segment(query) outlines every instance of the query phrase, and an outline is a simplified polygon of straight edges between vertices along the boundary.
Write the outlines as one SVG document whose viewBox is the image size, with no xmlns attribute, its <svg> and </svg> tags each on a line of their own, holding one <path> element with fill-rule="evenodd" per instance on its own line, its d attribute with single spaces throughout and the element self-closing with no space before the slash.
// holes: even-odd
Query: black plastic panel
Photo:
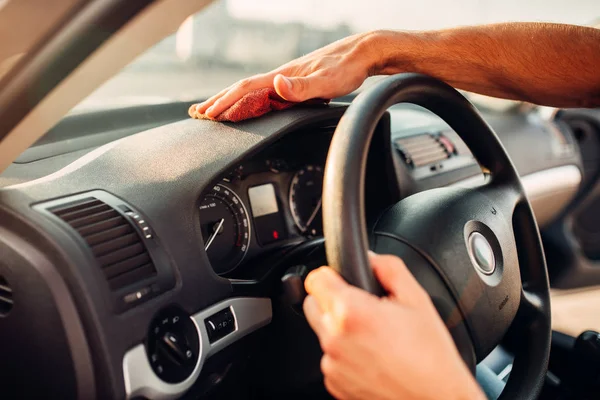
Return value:
<svg viewBox="0 0 600 400">
<path fill-rule="evenodd" d="M 173 268 L 164 250 L 161 246 L 160 239 L 152 230 L 152 225 L 145 222 L 146 217 L 140 212 L 121 200 L 103 191 L 94 191 L 34 205 L 34 208 L 51 220 L 59 224 L 67 230 L 89 256 L 89 261 L 81 268 L 90 268 L 90 273 L 95 276 L 96 283 L 105 287 L 107 299 L 113 304 L 114 311 L 120 313 L 149 300 L 174 287 L 175 283 Z M 90 199 L 97 199 L 108 208 L 108 212 L 116 214 L 121 220 L 125 221 L 125 229 L 138 239 L 134 242 L 142 245 L 146 250 L 142 255 L 150 256 L 149 263 L 151 270 L 134 281 L 130 279 L 126 282 L 121 279 L 124 275 L 114 277 L 102 267 L 102 257 L 97 258 L 93 251 L 107 242 L 101 242 L 95 247 L 90 245 L 95 243 L 79 235 L 86 233 L 65 221 L 65 215 L 56 212 L 74 204 L 79 204 Z M 150 233 L 151 238 L 145 238 L 146 234 L 139 225 L 138 220 L 143 220 Z M 132 217 L 138 215 L 137 219 Z M 101 284 L 103 280 L 105 284 Z"/>
<path fill-rule="evenodd" d="M 0 246 L 0 273 L 6 276 L 14 290 L 14 306 L 8 315 L 0 317 L 0 350 L 2 357 L 0 364 L 0 385 L 3 398 L 50 398 L 77 399 L 77 387 L 74 366 L 71 360 L 71 353 L 61 319 L 52 294 L 47 285 L 45 278 L 3 243 Z"/>
<path fill-rule="evenodd" d="M 101 375 L 94 377 L 94 367 L 88 342 L 71 296 L 53 263 L 55 254 L 50 253 L 50 259 L 45 254 L 44 248 L 35 235 L 29 235 L 27 240 L 21 239 L 28 227 L 0 208 L 0 275 L 6 286 L 10 288 L 11 310 L 0 315 L 0 353 L 2 357 L 0 364 L 0 390 L 2 398 L 10 399 L 17 398 L 38 399 L 59 398 L 63 399 L 92 398 L 96 397 L 96 382 L 102 381 Z"/>
<path fill-rule="evenodd" d="M 579 192 L 575 199 L 558 219 L 550 226 L 542 232 L 552 286 L 563 288 L 571 288 L 596 285 L 600 284 L 600 244 L 598 222 L 600 200 L 600 110 L 586 109 L 561 110 L 558 116 L 559 122 L 566 124 L 579 144 L 582 160 L 584 176 L 583 182 Z"/>
</svg>

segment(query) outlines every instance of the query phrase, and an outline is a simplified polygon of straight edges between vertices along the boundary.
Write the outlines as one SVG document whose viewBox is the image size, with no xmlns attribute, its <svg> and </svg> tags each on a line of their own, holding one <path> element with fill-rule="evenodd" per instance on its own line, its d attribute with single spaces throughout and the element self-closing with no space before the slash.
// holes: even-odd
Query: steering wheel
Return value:
<svg viewBox="0 0 600 400">
<path fill-rule="evenodd" d="M 452 87 L 431 77 L 417 74 L 400 74 L 384 79 L 359 94 L 348 108 L 338 125 L 331 143 L 325 170 L 323 201 L 324 234 L 329 265 L 338 271 L 348 282 L 373 294 L 382 295 L 383 291 L 373 274 L 367 258 L 369 244 L 376 253 L 399 255 L 429 295 L 447 326 L 463 359 L 471 369 L 495 348 L 507 334 L 513 339 L 515 359 L 510 377 L 500 399 L 535 399 L 542 388 L 548 363 L 551 336 L 549 286 L 545 259 L 537 224 L 516 169 L 498 138 L 467 99 Z M 448 123 L 462 138 L 480 164 L 490 172 L 491 178 L 483 185 L 474 189 L 444 188 L 429 190 L 405 198 L 383 213 L 368 234 L 365 216 L 364 195 L 367 154 L 377 124 L 388 108 L 396 103 L 412 103 L 428 109 Z"/>
</svg>

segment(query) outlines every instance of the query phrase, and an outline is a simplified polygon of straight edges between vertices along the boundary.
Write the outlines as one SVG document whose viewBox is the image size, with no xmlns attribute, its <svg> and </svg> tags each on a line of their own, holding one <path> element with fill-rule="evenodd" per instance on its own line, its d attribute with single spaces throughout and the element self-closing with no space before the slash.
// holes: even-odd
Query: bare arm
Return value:
<svg viewBox="0 0 600 400">
<path fill-rule="evenodd" d="M 558 107 L 600 107 L 600 29 L 568 25 L 537 23 L 509 23 L 420 33 L 380 32 L 381 52 L 380 61 L 373 66 L 372 74 L 391 74 L 410 71 L 424 73 L 438 78 L 458 88 L 486 95 L 517 100 Z"/>
<path fill-rule="evenodd" d="M 419 72 L 439 78 L 458 88 L 486 95 L 524 101 L 558 107 L 600 107 L 600 30 L 577 26 L 540 23 L 508 23 L 502 24 L 467 27 L 436 31 L 410 32 L 378 31 L 354 35 L 326 46 L 269 72 L 242 80 L 197 106 L 191 108 L 190 112 L 205 113 L 214 118 L 251 90 L 272 86 L 283 98 L 293 101 L 302 101 L 312 98 L 333 98 L 347 94 L 359 87 L 368 76 L 410 72 Z"/>
</svg>

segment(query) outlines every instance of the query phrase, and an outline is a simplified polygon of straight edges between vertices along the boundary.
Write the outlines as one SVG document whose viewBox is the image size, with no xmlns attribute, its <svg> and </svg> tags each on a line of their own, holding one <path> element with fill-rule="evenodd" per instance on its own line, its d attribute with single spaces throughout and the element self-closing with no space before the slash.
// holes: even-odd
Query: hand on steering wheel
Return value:
<svg viewBox="0 0 600 400">
<path fill-rule="evenodd" d="M 324 361 L 327 373 L 350 374 L 349 364 L 362 372 L 352 378 L 368 377 L 367 386 L 374 387 L 382 384 L 377 378 L 385 375 L 381 370 L 372 375 L 367 362 L 378 360 L 374 351 L 367 353 L 367 346 L 382 346 L 386 364 L 397 358 L 406 361 L 405 368 L 391 370 L 395 377 L 413 373 L 418 360 L 433 355 L 438 358 L 427 373 L 435 375 L 435 390 L 439 388 L 440 373 L 436 373 L 433 367 L 455 359 L 457 350 L 470 371 L 505 339 L 509 340 L 515 357 L 511 374 L 501 395 L 501 399 L 536 399 L 542 387 L 547 369 L 551 340 L 549 285 L 544 253 L 536 221 L 516 169 L 498 137 L 468 101 L 452 87 L 431 77 L 415 74 L 400 74 L 380 81 L 358 94 L 338 124 L 329 149 L 325 171 L 323 194 L 323 224 L 328 264 L 349 283 L 374 295 L 368 296 L 354 288 L 350 301 L 350 289 L 344 289 L 343 301 L 336 300 L 335 289 L 344 287 L 331 274 L 318 280 L 338 283 L 337 287 L 320 290 L 314 275 L 307 284 L 312 295 L 320 294 L 330 301 L 317 299 L 324 316 L 316 319 L 309 300 L 308 308 L 327 355 Z M 383 118 L 388 108 L 399 103 L 410 103 L 424 107 L 440 117 L 461 137 L 479 163 L 490 173 L 487 183 L 472 190 L 450 187 L 427 190 L 393 201 L 367 230 L 365 196 L 368 153 L 375 133 L 384 136 L 379 143 L 391 142 L 389 119 Z M 383 254 L 393 254 L 403 259 L 410 274 L 406 274 L 402 292 L 375 268 L 374 275 L 367 254 L 369 248 Z M 433 304 L 457 347 L 431 353 L 417 344 L 428 331 L 438 332 L 439 319 L 433 317 Z M 340 372 L 330 366 L 329 346 L 345 346 L 339 357 L 362 351 L 361 355 L 339 365 Z M 373 321 L 357 328 L 348 318 L 358 318 L 348 311 L 349 303 Z M 380 283 L 397 295 L 379 300 L 375 296 L 383 293 Z M 378 171 L 390 178 L 389 185 L 398 185 L 395 171 Z M 352 329 L 368 331 L 361 340 L 347 340 L 348 335 L 359 335 Z M 419 290 L 411 289 L 415 279 L 432 299 L 426 300 Z M 336 390 L 348 390 L 350 379 L 343 379 Z M 340 326 L 346 330 L 338 340 L 330 340 L 331 333 L 339 335 Z M 430 345 L 443 347 L 447 337 L 439 333 L 439 343 Z M 383 314 L 384 303 L 397 312 Z M 398 337 L 398 341 L 390 340 L 391 335 Z M 405 358 L 406 351 L 415 357 Z M 327 330 L 317 324 L 322 321 Z"/>
<path fill-rule="evenodd" d="M 317 335 L 324 353 L 321 363 L 327 389 L 335 397 L 341 399 L 461 399 L 485 399 L 484 395 L 460 356 L 444 323 L 439 316 L 428 294 L 418 283 L 399 257 L 370 254 L 370 262 L 376 276 L 389 295 L 381 298 L 346 283 L 337 272 L 327 267 L 323 267 L 311 272 L 304 283 L 309 294 L 304 303 L 304 311 L 309 323 Z"/>
</svg>

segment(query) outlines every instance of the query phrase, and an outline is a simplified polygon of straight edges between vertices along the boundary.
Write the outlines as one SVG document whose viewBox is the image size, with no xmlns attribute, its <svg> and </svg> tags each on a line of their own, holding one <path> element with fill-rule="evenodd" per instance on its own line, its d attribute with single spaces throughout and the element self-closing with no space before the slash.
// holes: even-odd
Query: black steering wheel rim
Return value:
<svg viewBox="0 0 600 400">
<path fill-rule="evenodd" d="M 472 201 L 484 203 L 495 211 L 495 202 L 486 203 L 488 197 L 513 197 L 515 206 L 508 205 L 505 209 L 514 240 L 518 255 L 517 266 L 507 265 L 507 269 L 521 276 L 526 288 L 520 286 L 513 314 L 508 314 L 506 328 L 510 334 L 521 336 L 515 352 L 515 360 L 511 376 L 501 398 L 536 398 L 543 384 L 549 356 L 551 330 L 550 323 L 549 287 L 544 254 L 536 222 L 516 169 L 498 138 L 469 101 L 452 87 L 431 77 L 417 74 L 399 74 L 380 81 L 357 96 L 340 121 L 333 138 L 326 163 L 323 196 L 323 217 L 328 263 L 350 283 L 375 294 L 383 293 L 369 266 L 366 252 L 369 248 L 364 197 L 367 154 L 377 124 L 388 108 L 397 103 L 411 103 L 424 107 L 440 117 L 460 135 L 480 164 L 490 171 L 492 179 L 489 190 Z M 495 283 L 489 285 L 488 289 L 499 291 Z M 399 210 L 408 208 L 399 205 Z M 488 351 L 489 346 L 479 353 Z"/>
</svg>

